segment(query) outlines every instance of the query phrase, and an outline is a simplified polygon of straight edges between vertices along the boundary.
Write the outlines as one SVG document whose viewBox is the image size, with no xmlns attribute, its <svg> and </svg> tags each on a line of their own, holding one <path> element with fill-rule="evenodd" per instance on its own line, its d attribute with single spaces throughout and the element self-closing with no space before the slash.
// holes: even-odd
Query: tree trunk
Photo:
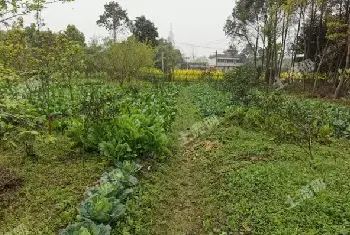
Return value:
<svg viewBox="0 0 350 235">
<path fill-rule="evenodd" d="M 115 21 L 113 24 L 113 41 L 116 42 L 117 42 L 117 24 Z"/>
<path fill-rule="evenodd" d="M 280 57 L 279 65 L 278 70 L 278 76 L 280 76 L 282 68 L 284 56 L 285 54 L 286 44 L 288 32 L 289 21 L 289 17 L 288 15 L 286 16 L 284 15 L 282 31 L 282 49 Z M 285 17 L 287 17 L 287 21 L 286 22 Z"/>
<path fill-rule="evenodd" d="M 347 72 L 345 71 L 349 69 L 350 63 L 350 34 L 348 30 L 348 46 L 346 59 L 346 63 L 344 71 L 342 73 L 342 77 L 341 75 L 340 81 L 336 89 L 334 96 L 335 99 L 338 99 L 340 94 L 340 91 L 345 81 L 345 77 Z M 350 18 L 349 16 L 348 23 L 348 28 L 350 31 Z"/>
<path fill-rule="evenodd" d="M 256 22 L 258 22 L 258 25 L 256 39 L 255 44 L 254 57 L 254 61 L 255 69 L 257 69 L 257 54 L 259 42 L 259 32 L 260 34 L 259 19 L 257 11 L 256 13 Z"/>
<path fill-rule="evenodd" d="M 278 69 L 278 58 L 277 41 L 277 35 L 278 15 L 278 11 L 276 10 L 275 14 L 274 31 L 274 38 L 273 43 L 274 45 L 273 54 L 274 52 L 273 57 L 273 74 L 271 74 L 271 79 L 277 80 L 275 78 L 280 75 L 278 75 L 276 74 Z"/>
<path fill-rule="evenodd" d="M 301 21 L 303 12 L 302 5 L 300 8 L 298 24 L 297 32 L 295 40 L 295 45 L 297 42 L 297 41 L 299 34 L 301 26 Z M 297 53 L 296 49 L 294 47 L 293 55 L 291 63 L 291 73 L 288 77 L 292 76 L 290 75 L 294 76 L 294 73 L 295 69 L 294 71 L 296 57 Z"/>
</svg>

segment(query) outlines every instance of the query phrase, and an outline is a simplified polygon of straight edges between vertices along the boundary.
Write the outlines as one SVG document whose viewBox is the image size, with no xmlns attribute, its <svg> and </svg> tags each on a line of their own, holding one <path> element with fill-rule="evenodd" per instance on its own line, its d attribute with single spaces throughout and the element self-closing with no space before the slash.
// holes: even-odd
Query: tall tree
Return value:
<svg viewBox="0 0 350 235">
<path fill-rule="evenodd" d="M 99 20 L 96 21 L 97 25 L 101 27 L 105 27 L 108 31 L 112 31 L 113 35 L 113 39 L 115 43 L 117 40 L 117 33 L 120 28 L 127 26 L 129 26 L 129 19 L 126 10 L 123 10 L 119 3 L 115 2 L 108 2 L 110 3 L 104 5 L 104 10 L 105 8 L 104 14 L 103 14 L 99 16 Z"/>
<path fill-rule="evenodd" d="M 335 91 L 334 98 L 339 98 L 340 90 L 342 89 L 344 82 L 345 84 L 346 77 L 349 78 L 350 60 L 350 16 L 348 16 L 347 33 L 347 38 L 346 40 L 347 48 L 345 67 L 343 71 L 342 72 L 339 83 Z M 348 3 L 348 11 L 350 11 L 350 3 Z"/>
<path fill-rule="evenodd" d="M 135 38 L 139 41 L 143 43 L 148 43 L 152 45 L 152 46 L 156 46 L 157 42 L 157 39 L 159 35 L 157 29 L 154 24 L 154 23 L 149 20 L 143 15 L 141 16 L 136 18 L 136 19 L 132 27 L 132 32 Z"/>
<path fill-rule="evenodd" d="M 227 36 L 244 41 L 253 49 L 254 53 L 254 61 L 256 66 L 257 55 L 257 51 L 259 43 L 259 39 L 261 36 L 262 20 L 265 15 L 265 0 L 238 0 L 234 9 L 232 13 L 227 20 L 225 25 L 224 30 Z"/>
</svg>

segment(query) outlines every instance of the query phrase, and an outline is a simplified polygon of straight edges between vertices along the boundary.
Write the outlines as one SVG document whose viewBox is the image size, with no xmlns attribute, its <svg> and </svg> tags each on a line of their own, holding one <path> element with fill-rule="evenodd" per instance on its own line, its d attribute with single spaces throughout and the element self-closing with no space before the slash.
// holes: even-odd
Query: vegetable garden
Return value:
<svg viewBox="0 0 350 235">
<path fill-rule="evenodd" d="M 56 32 L 42 28 L 41 12 L 49 2 L 42 0 L 0 2 L 0 24 L 7 27 L 0 34 L 0 235 L 100 235 L 227 234 L 350 234 L 349 196 L 350 182 L 349 148 L 350 130 L 350 107 L 330 100 L 314 99 L 294 95 L 285 91 L 284 86 L 274 87 L 272 76 L 278 71 L 258 70 L 256 52 L 254 66 L 248 63 L 227 72 L 212 70 L 178 70 L 183 60 L 181 53 L 170 40 L 158 39 L 157 27 L 143 16 L 130 20 L 125 10 L 116 2 L 109 2 L 96 24 L 112 32 L 113 39 L 102 42 L 93 39 L 87 46 L 84 34 L 73 25 L 68 25 L 64 31 Z M 325 75 L 315 70 L 314 74 L 279 73 L 285 84 L 309 81 L 314 82 L 314 87 L 328 82 Z M 275 35 L 275 47 L 271 45 L 267 48 L 270 56 L 266 68 L 272 64 L 277 67 L 277 47 Z M 124 26 L 130 28 L 133 35 L 118 43 L 117 32 Z M 26 27 L 20 14 L 36 13 L 36 23 Z M 350 71 L 339 69 L 339 75 L 345 84 Z"/>
<path fill-rule="evenodd" d="M 79 179 L 69 179 L 74 188 L 66 187 L 49 189 L 60 193 L 51 199 L 44 195 L 31 199 L 34 188 L 28 188 L 28 178 L 19 186 L 10 190 L 2 195 L 6 203 L 2 203 L 3 232 L 18 234 L 18 228 L 30 234 L 60 234 L 64 235 L 79 234 L 105 235 L 114 234 L 165 234 L 159 231 L 174 234 L 194 229 L 200 234 L 225 233 L 255 229 L 257 234 L 265 234 L 270 232 L 291 231 L 296 224 L 302 232 L 316 227 L 317 221 L 322 220 L 322 211 L 309 225 L 298 220 L 297 224 L 288 222 L 295 217 L 294 211 L 287 212 L 283 209 L 290 187 L 294 189 L 308 183 L 301 180 L 296 164 L 304 164 L 310 171 L 307 177 L 311 180 L 316 177 L 333 189 L 345 183 L 329 181 L 326 177 L 333 180 L 331 174 L 345 174 L 347 167 L 335 169 L 328 158 L 321 159 L 327 151 L 337 157 L 344 154 L 335 164 L 344 164 L 348 156 L 346 152 L 336 152 L 336 147 L 348 143 L 350 124 L 348 107 L 315 100 L 297 98 L 280 91 L 270 90 L 260 84 L 251 67 L 243 67 L 227 73 L 222 80 L 204 80 L 193 83 L 162 82 L 152 83 L 143 81 L 127 83 L 122 86 L 117 83 L 83 77 L 77 73 L 71 83 L 54 78 L 43 80 L 33 78 L 27 81 L 19 80 L 4 80 L 1 84 L 1 147 L 7 157 L 1 160 L 2 165 L 9 169 L 15 169 L 17 177 L 30 177 L 22 171 L 29 169 L 36 171 L 38 177 L 46 176 L 41 168 L 48 166 L 65 167 L 79 175 Z M 280 208 L 285 217 L 286 226 L 281 228 L 273 218 L 261 216 L 270 200 L 264 199 L 264 204 L 259 204 L 246 189 L 256 182 L 248 180 L 251 175 L 255 175 L 255 168 L 264 172 L 271 167 L 278 178 L 283 170 L 284 164 L 291 164 L 291 172 L 296 178 L 286 185 L 279 181 L 261 181 L 262 184 L 278 184 L 280 188 L 274 189 L 283 202 L 271 204 L 272 210 Z M 178 202 L 170 200 L 172 208 L 186 202 L 186 198 L 197 195 L 189 206 L 189 213 L 200 213 L 196 210 L 201 207 L 203 221 L 196 220 L 189 223 L 171 213 L 175 208 L 165 211 L 168 194 L 172 190 L 179 190 L 189 196 L 179 198 Z M 32 216 L 45 216 L 43 209 L 26 211 L 24 215 L 19 216 L 27 202 L 33 203 L 37 199 L 50 207 L 50 218 L 39 224 Z M 208 208 L 222 207 L 226 197 L 238 201 L 234 205 L 241 215 L 235 217 L 226 206 L 220 218 L 227 218 L 227 222 L 217 219 Z M 240 187 L 244 193 L 238 195 L 231 190 L 225 177 L 237 179 L 235 164 L 242 165 L 245 179 L 234 187 Z M 209 164 L 220 173 L 226 166 L 230 168 L 228 174 L 221 172 L 224 181 L 204 183 L 203 179 L 216 177 L 208 170 Z M 334 202 L 334 194 L 312 192 L 318 203 L 328 206 Z M 185 183 L 167 182 L 177 168 L 184 176 L 177 179 L 190 181 L 191 187 Z M 264 149 L 255 150 L 254 144 L 258 142 L 254 135 L 264 135 Z M 340 232 L 333 222 L 316 231 Z M 193 160 L 185 165 L 183 157 L 188 157 L 187 151 L 195 151 Z M 234 158 L 221 157 L 225 164 L 220 163 L 217 157 L 230 153 L 226 151 L 234 151 Z M 165 227 L 161 220 L 174 220 L 173 227 Z M 226 196 L 215 194 L 216 187 L 226 190 Z M 329 174 L 323 174 L 322 160 L 329 168 Z M 13 194 L 19 196 L 19 202 L 8 201 Z M 270 191 L 255 192 L 261 197 L 265 197 Z M 298 196 L 298 204 L 311 199 Z M 244 204 L 243 197 L 250 197 L 252 203 Z M 57 205 L 62 205 L 63 214 L 57 214 Z M 91 170 L 91 178 L 83 174 L 86 170 Z M 67 172 L 63 171 L 62 179 L 68 180 Z M 328 219 L 334 219 L 342 213 L 337 212 Z M 75 195 L 64 200 L 60 195 Z M 13 202 L 16 207 L 15 211 L 8 208 Z M 83 185 L 79 186 L 74 183 L 87 180 Z M 37 189 L 49 195 L 40 185 Z M 232 138 L 238 138 L 236 148 Z M 307 216 L 310 212 L 302 209 L 303 214 Z M 226 133 L 232 129 L 236 136 Z M 192 180 L 190 172 L 197 174 Z M 337 190 L 343 201 L 345 196 Z M 53 174 L 61 172 L 58 167 Z M 334 203 L 338 208 L 343 208 L 340 204 Z M 175 188 L 166 188 L 166 183 Z M 282 153 L 272 153 L 278 149 Z M 266 225 L 274 224 L 275 228 Z M 248 227 L 242 223 L 250 223 Z M 186 212 L 180 211 L 179 216 Z"/>
</svg>

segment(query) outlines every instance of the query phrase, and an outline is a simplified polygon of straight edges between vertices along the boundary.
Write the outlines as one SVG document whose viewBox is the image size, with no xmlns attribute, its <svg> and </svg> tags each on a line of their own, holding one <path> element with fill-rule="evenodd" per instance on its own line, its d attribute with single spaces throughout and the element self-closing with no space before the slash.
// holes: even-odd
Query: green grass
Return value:
<svg viewBox="0 0 350 235">
<path fill-rule="evenodd" d="M 83 197 L 85 189 L 92 186 L 100 176 L 106 167 L 106 163 L 95 157 L 87 157 L 83 163 L 81 156 L 75 156 L 71 153 L 66 153 L 62 152 L 62 148 L 54 148 L 58 145 L 49 145 L 40 150 L 42 154 L 37 163 L 33 163 L 28 159 L 24 159 L 17 154 L 9 153 L 2 153 L 0 159 L 0 166 L 12 170 L 17 176 L 23 180 L 23 185 L 16 190 L 11 190 L 2 196 L 0 203 L 0 234 L 11 232 L 10 234 L 19 234 L 18 230 L 27 231 L 22 234 L 38 235 L 43 234 L 47 235 L 56 234 L 59 229 L 74 221 L 76 214 L 76 209 Z"/>
<path fill-rule="evenodd" d="M 241 232 L 241 234 L 289 234 L 348 234 L 349 230 L 350 210 L 349 192 L 350 184 L 349 147 L 348 142 L 338 141 L 328 146 L 314 146 L 315 159 L 311 163 L 307 154 L 297 146 L 289 144 L 277 144 L 264 134 L 243 130 L 238 126 L 223 126 L 207 137 L 202 141 L 217 141 L 221 143 L 218 149 L 211 151 L 205 151 L 201 144 L 196 150 L 199 155 L 199 167 L 209 178 L 203 179 L 200 186 L 206 193 L 201 205 L 204 215 L 203 223 L 207 234 L 225 234 L 231 232 Z M 309 199 L 302 191 L 315 180 L 321 180 L 327 185 L 325 189 L 313 194 Z M 293 209 L 288 201 L 289 195 L 297 205 Z"/>
</svg>

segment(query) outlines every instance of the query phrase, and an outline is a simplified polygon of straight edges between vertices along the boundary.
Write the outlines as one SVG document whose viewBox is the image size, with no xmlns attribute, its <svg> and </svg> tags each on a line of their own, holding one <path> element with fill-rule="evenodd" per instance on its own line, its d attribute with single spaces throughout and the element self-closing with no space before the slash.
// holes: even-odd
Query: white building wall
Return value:
<svg viewBox="0 0 350 235">
<path fill-rule="evenodd" d="M 220 62 L 216 63 L 216 58 L 209 58 L 209 65 L 213 67 L 217 66 L 217 69 L 220 70 L 227 70 L 233 67 L 243 66 L 242 65 L 242 63 L 238 63 L 235 61 L 230 63 L 228 62 Z M 219 57 L 218 60 L 223 60 L 227 59 L 228 60 L 232 60 L 232 58 L 225 58 Z"/>
<path fill-rule="evenodd" d="M 216 58 L 213 58 L 209 59 L 209 65 L 212 66 L 216 66 Z"/>
</svg>

